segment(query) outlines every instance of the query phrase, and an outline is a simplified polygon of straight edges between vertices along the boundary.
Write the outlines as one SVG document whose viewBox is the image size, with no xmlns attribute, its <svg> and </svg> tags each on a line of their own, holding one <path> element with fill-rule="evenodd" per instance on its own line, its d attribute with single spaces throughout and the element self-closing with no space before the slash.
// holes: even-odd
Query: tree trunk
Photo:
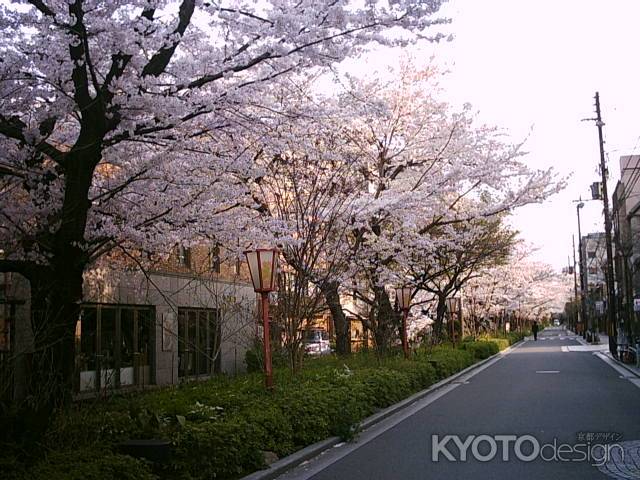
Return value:
<svg viewBox="0 0 640 480">
<path fill-rule="evenodd" d="M 346 355 L 351 353 L 350 322 L 346 316 L 342 307 L 338 289 L 339 285 L 337 282 L 328 282 L 321 287 L 327 304 L 331 313 L 334 324 L 334 329 L 336 336 L 336 352 L 340 355 Z"/>
<path fill-rule="evenodd" d="M 87 262 L 87 256 L 81 246 L 84 242 L 88 215 L 91 204 L 88 198 L 94 170 L 101 157 L 101 137 L 83 133 L 76 146 L 77 150 L 69 153 L 66 159 L 65 174 L 65 193 L 61 213 L 61 226 L 52 236 L 52 253 L 49 266 L 39 271 L 30 278 L 32 285 L 32 321 L 34 337 L 34 350 L 31 387 L 34 398 L 44 407 L 52 409 L 69 403 L 72 398 L 75 368 L 75 330 L 83 297 L 83 275 Z"/>
<path fill-rule="evenodd" d="M 436 312 L 436 321 L 435 321 L 433 337 L 435 341 L 440 341 L 442 337 L 443 323 L 444 317 L 446 313 L 446 297 L 438 295 L 438 300 Z"/>
<path fill-rule="evenodd" d="M 59 264 L 65 262 L 57 262 L 53 265 L 51 282 L 34 280 L 37 288 L 32 288 L 33 298 L 32 322 L 34 335 L 34 350 L 30 387 L 33 398 L 38 399 L 43 408 L 54 409 L 69 402 L 72 398 L 75 368 L 75 329 L 79 315 L 82 298 L 83 269 L 69 261 L 65 269 Z"/>
<path fill-rule="evenodd" d="M 374 335 L 377 349 L 380 353 L 384 353 L 391 346 L 391 342 L 394 336 L 394 332 L 398 331 L 399 318 L 394 311 L 388 294 L 383 287 L 374 287 L 374 302 L 375 320 L 373 323 L 375 327 Z"/>
</svg>

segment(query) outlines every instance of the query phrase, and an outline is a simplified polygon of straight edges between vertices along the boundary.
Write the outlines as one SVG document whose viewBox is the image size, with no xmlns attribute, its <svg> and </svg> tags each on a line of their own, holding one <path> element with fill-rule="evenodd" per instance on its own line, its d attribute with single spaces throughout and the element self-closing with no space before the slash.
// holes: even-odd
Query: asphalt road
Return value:
<svg viewBox="0 0 640 480">
<path fill-rule="evenodd" d="M 573 479 L 640 478 L 640 380 L 624 370 L 616 370 L 591 351 L 566 351 L 580 344 L 561 328 L 543 331 L 537 342 L 528 341 L 476 373 L 465 376 L 361 434 L 355 441 L 338 446 L 280 477 L 281 480 L 390 479 Z M 554 442 L 567 445 L 559 455 L 565 462 L 553 457 L 558 448 L 544 447 L 541 455 L 534 455 L 535 441 L 540 448 Z M 453 437 L 446 441 L 446 435 L 459 435 L 459 442 L 468 442 L 464 461 Z M 594 444 L 613 444 L 608 455 Z M 587 451 L 597 458 L 583 459 Z M 432 435 L 440 435 L 434 442 Z M 498 450 L 492 451 L 492 442 Z"/>
</svg>

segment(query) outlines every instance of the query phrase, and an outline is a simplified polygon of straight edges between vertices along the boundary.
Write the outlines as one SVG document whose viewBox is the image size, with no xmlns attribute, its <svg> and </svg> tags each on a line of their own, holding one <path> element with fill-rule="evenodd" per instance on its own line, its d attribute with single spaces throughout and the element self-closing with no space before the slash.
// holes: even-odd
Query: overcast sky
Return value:
<svg viewBox="0 0 640 480">
<path fill-rule="evenodd" d="M 517 212 L 513 222 L 524 238 L 540 248 L 536 255 L 558 268 L 564 267 L 571 252 L 572 234 L 577 233 L 576 209 L 572 199 L 590 198 L 589 184 L 598 180 L 599 155 L 597 129 L 594 123 L 580 121 L 594 116 L 594 93 L 599 90 L 610 173 L 609 192 L 613 192 L 619 176 L 619 156 L 640 152 L 640 124 L 636 119 L 640 113 L 640 68 L 637 33 L 640 10 L 640 0 L 451 0 L 440 12 L 453 20 L 445 29 L 456 37 L 451 41 L 430 47 L 438 62 L 452 70 L 443 83 L 448 97 L 457 102 L 468 101 L 479 111 L 479 119 L 508 129 L 515 142 L 529 136 L 525 149 L 530 152 L 527 161 L 531 166 L 542 168 L 552 166 L 562 175 L 571 175 L 567 189 L 545 204 L 528 207 Z M 582 214 L 582 234 L 603 230 L 602 202 L 587 202 Z"/>
</svg>

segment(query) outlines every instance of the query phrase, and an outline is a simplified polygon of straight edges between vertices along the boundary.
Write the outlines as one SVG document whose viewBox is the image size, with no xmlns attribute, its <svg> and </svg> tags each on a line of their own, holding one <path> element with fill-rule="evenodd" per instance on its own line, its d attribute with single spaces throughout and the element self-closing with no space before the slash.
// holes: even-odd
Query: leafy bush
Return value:
<svg viewBox="0 0 640 480">
<path fill-rule="evenodd" d="M 462 348 L 467 351 L 471 352 L 475 359 L 485 359 L 499 352 L 499 347 L 497 342 L 492 340 L 488 340 L 486 341 L 482 341 L 466 342 L 462 344 Z"/>
<path fill-rule="evenodd" d="M 90 449 L 84 448 L 52 453 L 45 459 L 27 471 L 24 478 L 32 480 L 149 480 L 158 478 L 152 472 L 149 464 L 142 460 L 135 459 L 127 455 L 115 454 L 106 449 L 94 448 Z"/>
<path fill-rule="evenodd" d="M 463 349 L 454 349 L 443 347 L 434 347 L 431 352 L 420 354 L 428 361 L 432 363 L 435 368 L 438 379 L 443 379 L 473 364 L 475 360 L 472 353 Z"/>
<path fill-rule="evenodd" d="M 260 469 L 264 466 L 264 459 L 261 453 L 259 442 L 260 437 L 256 427 L 241 419 L 236 418 L 227 421 L 215 422 L 188 423 L 174 438 L 174 453 L 169 469 L 179 475 L 190 475 L 186 478 L 235 478 L 252 471 Z"/>
<path fill-rule="evenodd" d="M 498 347 L 499 351 L 501 351 L 509 347 L 511 344 L 510 340 L 505 338 L 494 338 L 492 337 L 485 340 L 486 341 L 487 341 L 495 343 Z"/>
</svg>

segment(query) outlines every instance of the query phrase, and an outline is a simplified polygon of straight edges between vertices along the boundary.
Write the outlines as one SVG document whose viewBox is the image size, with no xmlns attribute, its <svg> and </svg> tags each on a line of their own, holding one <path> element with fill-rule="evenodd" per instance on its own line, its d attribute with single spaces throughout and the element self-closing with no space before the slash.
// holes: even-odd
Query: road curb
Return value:
<svg viewBox="0 0 640 480">
<path fill-rule="evenodd" d="M 418 401 L 437 390 L 451 383 L 460 377 L 471 372 L 495 359 L 505 356 L 526 342 L 525 338 L 503 350 L 460 371 L 403 400 L 392 405 L 364 419 L 360 424 L 360 429 L 367 429 Z M 254 472 L 239 480 L 271 480 L 329 449 L 343 442 L 339 437 L 332 437 L 308 446 L 271 464 L 268 468 Z"/>
<path fill-rule="evenodd" d="M 603 351 L 605 352 L 602 352 L 606 357 L 612 360 L 618 365 L 626 370 L 635 376 L 635 377 L 640 378 L 640 375 L 626 364 L 617 359 L 608 351 Z"/>
</svg>

